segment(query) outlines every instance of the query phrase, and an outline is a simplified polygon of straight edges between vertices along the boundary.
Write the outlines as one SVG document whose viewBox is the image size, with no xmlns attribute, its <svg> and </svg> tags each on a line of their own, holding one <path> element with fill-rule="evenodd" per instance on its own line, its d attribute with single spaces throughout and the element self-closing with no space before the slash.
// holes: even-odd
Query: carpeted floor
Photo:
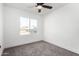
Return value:
<svg viewBox="0 0 79 59">
<path fill-rule="evenodd" d="M 36 42 L 29 44 L 19 46 L 10 48 L 4 50 L 3 55 L 4 56 L 79 56 L 79 54 L 77 54 L 67 50 L 54 45 L 43 41 L 38 41 L 40 42 Z"/>
</svg>

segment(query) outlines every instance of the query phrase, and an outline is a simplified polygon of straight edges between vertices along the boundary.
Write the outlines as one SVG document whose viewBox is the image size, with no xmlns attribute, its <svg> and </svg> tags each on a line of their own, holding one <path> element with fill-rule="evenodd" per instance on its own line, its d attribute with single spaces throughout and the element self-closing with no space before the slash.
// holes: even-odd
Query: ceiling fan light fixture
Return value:
<svg viewBox="0 0 79 59">
<path fill-rule="evenodd" d="M 42 7 L 43 6 L 39 5 L 38 4 L 37 9 L 42 9 Z"/>
</svg>

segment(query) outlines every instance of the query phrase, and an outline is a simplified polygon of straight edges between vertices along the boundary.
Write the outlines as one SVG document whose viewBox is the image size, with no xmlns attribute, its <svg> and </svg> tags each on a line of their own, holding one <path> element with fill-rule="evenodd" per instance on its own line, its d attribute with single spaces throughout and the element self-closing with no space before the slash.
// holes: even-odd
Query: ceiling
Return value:
<svg viewBox="0 0 79 59">
<path fill-rule="evenodd" d="M 50 12 L 62 7 L 66 5 L 68 4 L 66 3 L 45 3 L 45 5 L 49 5 L 54 7 L 51 9 L 42 8 L 42 12 L 40 13 L 38 13 L 37 7 L 36 9 L 35 7 L 36 3 L 6 3 L 3 5 L 8 6 L 20 9 L 33 13 L 37 14 L 43 14 L 44 15 L 50 13 Z"/>
</svg>

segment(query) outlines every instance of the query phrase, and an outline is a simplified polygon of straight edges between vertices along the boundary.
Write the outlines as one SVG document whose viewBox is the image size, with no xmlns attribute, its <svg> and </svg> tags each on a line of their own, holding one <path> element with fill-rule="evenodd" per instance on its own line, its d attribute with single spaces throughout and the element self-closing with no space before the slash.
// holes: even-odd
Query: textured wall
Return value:
<svg viewBox="0 0 79 59">
<path fill-rule="evenodd" d="M 52 12 L 51 13 L 51 14 L 47 15 L 49 16 L 46 16 L 44 24 L 44 30 L 45 32 L 44 31 L 45 36 L 45 40 L 49 42 L 57 45 L 63 47 L 61 48 L 65 48 L 74 52 L 79 53 L 79 4 L 75 3 L 77 4 L 72 3 L 74 4 L 69 4 Z"/>
<path fill-rule="evenodd" d="M 5 6 L 4 10 L 6 11 L 4 11 L 5 15 L 4 18 L 5 16 L 5 20 L 4 24 L 5 22 L 4 26 L 5 30 L 4 28 L 4 36 L 5 44 L 5 48 L 16 46 L 18 45 L 30 43 L 36 41 L 42 40 L 43 36 L 42 27 L 43 27 L 42 22 L 42 20 L 40 16 L 30 13 L 29 13 L 26 11 L 25 11 L 18 9 L 6 6 Z M 37 19 L 38 21 L 38 32 L 36 34 L 26 35 L 21 36 L 19 33 L 20 25 L 20 16 L 23 16 L 28 17 L 29 16 L 31 18 Z"/>
<path fill-rule="evenodd" d="M 0 55 L 1 55 L 3 48 L 3 6 L 0 2 L 0 44 L 1 46 L 0 51 Z"/>
</svg>

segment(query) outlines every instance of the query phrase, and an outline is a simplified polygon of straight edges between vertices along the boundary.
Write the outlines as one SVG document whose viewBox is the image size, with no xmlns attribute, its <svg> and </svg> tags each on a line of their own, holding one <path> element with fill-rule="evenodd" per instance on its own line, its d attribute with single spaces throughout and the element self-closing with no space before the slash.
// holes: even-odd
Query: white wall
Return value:
<svg viewBox="0 0 79 59">
<path fill-rule="evenodd" d="M 66 49 L 70 50 L 74 52 L 79 53 L 79 4 L 69 4 L 65 6 L 52 12 L 52 13 L 46 16 L 44 24 L 44 32 L 45 30 L 44 35 L 45 35 L 44 38 L 45 36 L 45 41 L 46 41 L 59 46 Z"/>
<path fill-rule="evenodd" d="M 42 23 L 43 25 L 41 17 L 37 15 L 30 13 L 29 13 L 26 11 L 21 10 L 13 8 L 7 6 L 6 5 L 4 10 L 6 11 L 4 11 L 5 15 L 4 18 L 5 16 L 5 20 L 4 24 L 5 22 L 4 29 L 4 36 L 5 44 L 5 48 L 16 46 L 23 44 L 25 44 L 37 41 L 42 40 L 43 36 L 43 31 L 42 33 L 43 28 L 41 27 L 43 27 Z M 20 16 L 24 16 L 28 17 L 29 16 L 30 17 L 38 20 L 38 32 L 36 34 L 30 35 L 25 35 L 23 36 L 19 35 L 20 24 L 19 26 L 20 22 Z"/>
<path fill-rule="evenodd" d="M 0 2 L 0 46 L 1 44 L 0 52 L 0 56 L 2 54 L 3 46 L 3 6 Z"/>
</svg>

